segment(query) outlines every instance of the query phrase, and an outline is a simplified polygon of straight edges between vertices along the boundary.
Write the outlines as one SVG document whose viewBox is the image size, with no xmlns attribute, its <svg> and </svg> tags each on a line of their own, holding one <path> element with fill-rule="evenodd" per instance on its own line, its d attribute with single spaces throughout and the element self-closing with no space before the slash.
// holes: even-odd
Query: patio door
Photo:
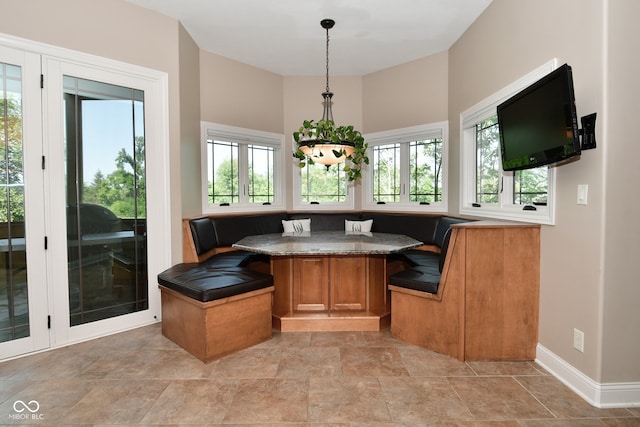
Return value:
<svg viewBox="0 0 640 427">
<path fill-rule="evenodd" d="M 49 346 L 48 316 L 45 264 L 43 204 L 43 173 L 39 166 L 42 153 L 41 113 L 40 92 L 37 84 L 28 84 L 38 81 L 40 72 L 40 56 L 0 46 L 0 359 L 38 350 Z"/>
<path fill-rule="evenodd" d="M 160 297 L 154 277 L 171 264 L 171 205 L 169 198 L 168 78 L 166 73 L 21 40 L 6 39 L 0 34 L 0 360 L 52 347 L 58 347 L 157 322 L 160 318 Z M 147 182 L 155 190 L 147 192 Z"/>
<path fill-rule="evenodd" d="M 154 322 L 158 313 L 150 309 L 149 256 L 146 185 L 148 173 L 146 124 L 147 120 L 147 92 L 153 90 L 148 81 L 139 77 L 46 57 L 43 62 L 46 93 L 46 119 L 50 164 L 47 170 L 48 184 L 45 189 L 50 196 L 51 224 L 51 245 L 48 251 L 52 273 L 51 280 L 54 308 L 53 325 L 56 342 L 74 342 L 128 328 L 137 324 Z"/>
</svg>

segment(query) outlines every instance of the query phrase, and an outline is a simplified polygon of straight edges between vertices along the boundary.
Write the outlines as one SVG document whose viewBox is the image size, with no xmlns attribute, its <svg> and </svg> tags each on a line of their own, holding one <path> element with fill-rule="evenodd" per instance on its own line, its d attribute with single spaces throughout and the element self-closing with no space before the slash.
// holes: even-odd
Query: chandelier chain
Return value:
<svg viewBox="0 0 640 427">
<path fill-rule="evenodd" d="M 329 85 L 329 28 L 326 28 L 326 92 L 330 92 Z"/>
</svg>

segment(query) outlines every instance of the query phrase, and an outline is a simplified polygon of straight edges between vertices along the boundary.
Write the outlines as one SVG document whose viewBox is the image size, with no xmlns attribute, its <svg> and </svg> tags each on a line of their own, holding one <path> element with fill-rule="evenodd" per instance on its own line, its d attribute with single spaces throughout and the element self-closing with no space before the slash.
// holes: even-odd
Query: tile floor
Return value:
<svg viewBox="0 0 640 427">
<path fill-rule="evenodd" d="M 431 426 L 518 427 L 559 426 L 604 427 L 640 426 L 640 408 L 618 409 L 599 409 L 592 407 L 532 362 L 461 362 L 393 339 L 388 332 L 278 333 L 269 341 L 205 365 L 162 336 L 159 324 L 40 354 L 0 363 L 0 425 L 30 424 L 56 426 L 75 425 L 94 426 L 151 424 L 155 425 L 318 426 Z"/>
</svg>

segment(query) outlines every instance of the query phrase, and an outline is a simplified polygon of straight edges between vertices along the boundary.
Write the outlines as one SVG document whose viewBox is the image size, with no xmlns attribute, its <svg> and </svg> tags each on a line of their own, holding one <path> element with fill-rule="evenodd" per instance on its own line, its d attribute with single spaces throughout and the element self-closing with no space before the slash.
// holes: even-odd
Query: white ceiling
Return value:
<svg viewBox="0 0 640 427">
<path fill-rule="evenodd" d="M 180 0 L 127 0 L 132 3 L 178 19 L 201 49 L 285 76 L 316 76 L 325 74 L 325 30 L 320 25 L 321 19 L 330 18 L 336 21 L 335 27 L 329 31 L 330 42 L 329 53 L 330 75 L 343 75 L 359 76 L 448 50 L 493 0 Z"/>
</svg>

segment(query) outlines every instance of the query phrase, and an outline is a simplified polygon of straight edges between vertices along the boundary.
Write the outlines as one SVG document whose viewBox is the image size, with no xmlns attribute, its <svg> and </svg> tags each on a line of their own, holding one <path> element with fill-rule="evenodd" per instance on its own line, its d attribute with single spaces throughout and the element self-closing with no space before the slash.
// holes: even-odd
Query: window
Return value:
<svg viewBox="0 0 640 427">
<path fill-rule="evenodd" d="M 318 163 L 311 165 L 307 164 L 302 168 L 295 167 L 292 162 L 291 164 L 294 168 L 293 179 L 293 192 L 294 210 L 307 210 L 312 207 L 315 210 L 354 210 L 353 184 L 348 181 L 345 172 L 343 171 L 344 163 L 335 164 L 328 167 Z"/>
<path fill-rule="evenodd" d="M 308 164 L 300 170 L 301 176 L 300 199 L 303 204 L 312 204 L 319 203 L 323 204 L 332 203 L 343 203 L 347 201 L 347 193 L 346 178 L 345 174 L 342 170 L 342 164 L 338 164 L 328 167 L 317 163 L 313 165 Z"/>
<path fill-rule="evenodd" d="M 555 60 L 548 63 L 461 114 L 462 159 L 461 168 L 462 177 L 461 206 L 460 213 L 483 217 L 517 220 L 546 224 L 553 224 L 554 218 L 553 194 L 555 178 L 555 169 L 546 167 L 510 172 L 502 171 L 499 138 L 499 126 L 496 113 L 496 106 L 555 69 Z"/>
<path fill-rule="evenodd" d="M 282 181 L 282 168 L 277 167 L 281 162 L 281 148 L 283 136 L 281 135 L 209 123 L 202 123 L 203 141 L 203 212 L 226 211 L 246 211 L 259 208 L 261 210 L 276 208 L 281 209 L 284 199 L 280 185 Z"/>
<path fill-rule="evenodd" d="M 365 182 L 365 191 L 363 205 L 366 209 L 384 210 L 398 209 L 442 212 L 447 210 L 446 199 L 446 161 L 448 129 L 448 122 L 438 123 L 370 134 L 365 137 L 370 149 L 370 164 Z"/>
</svg>

